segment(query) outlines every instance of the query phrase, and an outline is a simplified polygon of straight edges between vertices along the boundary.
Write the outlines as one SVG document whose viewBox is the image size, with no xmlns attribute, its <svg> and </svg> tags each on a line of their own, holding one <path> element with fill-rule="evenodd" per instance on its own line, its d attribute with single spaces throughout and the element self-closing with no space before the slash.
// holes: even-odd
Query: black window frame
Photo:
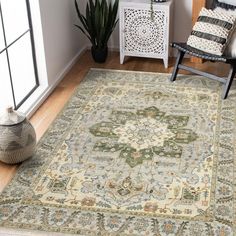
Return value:
<svg viewBox="0 0 236 236">
<path fill-rule="evenodd" d="M 9 75 L 11 88 L 12 96 L 15 110 L 19 109 L 19 108 L 32 94 L 39 86 L 39 82 L 37 65 L 36 58 L 35 48 L 34 37 L 32 19 L 30 5 L 30 0 L 25 0 L 26 7 L 27 9 L 27 13 L 29 28 L 12 42 L 8 45 L 7 46 L 6 34 L 5 30 L 4 21 L 1 3 L 1 0 L 0 1 L 0 15 L 2 23 L 2 28 L 4 40 L 5 47 L 1 50 L 0 49 L 0 54 L 6 51 L 6 55 L 8 66 Z M 8 49 L 25 35 L 27 35 L 25 34 L 29 33 L 31 42 L 33 66 L 34 66 L 35 81 L 35 85 L 25 96 L 20 102 L 16 103 L 16 102 L 13 83 L 10 62 L 9 58 Z"/>
</svg>

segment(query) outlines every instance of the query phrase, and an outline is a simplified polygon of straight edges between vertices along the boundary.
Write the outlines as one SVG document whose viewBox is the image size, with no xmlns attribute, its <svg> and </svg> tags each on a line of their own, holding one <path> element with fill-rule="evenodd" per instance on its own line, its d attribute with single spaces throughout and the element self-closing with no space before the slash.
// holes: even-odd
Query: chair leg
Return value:
<svg viewBox="0 0 236 236">
<path fill-rule="evenodd" d="M 236 73 L 236 64 L 231 64 L 231 66 L 229 74 L 225 85 L 224 88 L 222 95 L 222 99 L 226 99 L 227 97 L 231 86 Z"/>
<path fill-rule="evenodd" d="M 170 79 L 171 83 L 172 82 L 176 80 L 177 73 L 178 75 L 179 67 L 178 69 L 179 64 L 181 64 L 183 58 L 185 54 L 185 53 L 179 50 L 178 53 L 175 66 L 174 68 L 171 76 Z"/>
</svg>

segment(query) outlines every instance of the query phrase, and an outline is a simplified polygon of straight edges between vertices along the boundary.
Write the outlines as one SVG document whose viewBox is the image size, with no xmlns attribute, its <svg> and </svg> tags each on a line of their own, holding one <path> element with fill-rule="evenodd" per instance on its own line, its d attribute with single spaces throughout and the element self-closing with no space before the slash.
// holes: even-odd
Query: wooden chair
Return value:
<svg viewBox="0 0 236 236">
<path fill-rule="evenodd" d="M 222 99 L 226 99 L 228 95 L 230 88 L 236 73 L 236 58 L 228 57 L 224 56 L 219 56 L 207 53 L 196 49 L 189 46 L 185 43 L 180 43 L 175 42 L 171 43 L 172 47 L 177 49 L 178 53 L 175 66 L 174 67 L 172 74 L 170 78 L 170 81 L 175 81 L 178 73 L 179 69 L 181 69 L 192 72 L 192 73 L 207 77 L 207 78 L 215 80 L 220 82 L 224 84 L 223 92 L 222 95 Z M 189 54 L 189 55 L 213 62 L 221 62 L 226 63 L 230 65 L 230 70 L 227 78 L 223 78 L 210 73 L 204 72 L 192 67 L 181 64 L 185 54 Z M 216 7 L 220 7 L 226 9 L 236 9 L 236 6 L 218 2 L 218 0 L 213 0 L 212 10 Z"/>
</svg>

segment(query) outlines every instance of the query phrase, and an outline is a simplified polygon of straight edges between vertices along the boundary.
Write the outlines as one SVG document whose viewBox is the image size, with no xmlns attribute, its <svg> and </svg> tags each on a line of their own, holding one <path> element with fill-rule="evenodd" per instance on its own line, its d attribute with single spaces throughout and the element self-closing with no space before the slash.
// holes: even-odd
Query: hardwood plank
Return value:
<svg viewBox="0 0 236 236">
<path fill-rule="evenodd" d="M 0 163 L 0 193 L 9 182 L 13 177 L 15 174 L 18 167 L 17 165 L 8 165 L 1 162 Z"/>
<path fill-rule="evenodd" d="M 150 72 L 171 73 L 173 69 L 175 62 L 175 58 L 171 58 L 169 64 L 169 68 L 165 70 L 162 60 L 144 58 L 128 57 L 122 66 L 119 62 L 119 52 L 109 52 L 108 58 L 106 63 L 102 64 L 95 63 L 91 57 L 90 53 L 88 50 L 79 60 L 71 70 L 65 77 L 52 93 L 33 115 L 30 120 L 35 128 L 36 129 L 37 139 L 39 140 L 46 131 L 73 93 L 90 68 L 102 68 L 111 69 L 126 70 L 145 71 Z M 218 73 L 219 76 L 226 76 L 226 72 L 229 67 L 225 64 L 221 63 L 220 67 L 218 63 L 211 63 L 207 62 L 202 64 L 193 63 L 188 59 L 184 59 L 184 63 L 187 65 L 193 65 L 197 68 L 213 73 Z M 7 185 L 14 175 L 17 169 L 18 165 L 7 165 L 0 162 L 0 192 Z M 180 73 L 186 74 L 190 74 L 190 72 L 180 71 Z"/>
</svg>

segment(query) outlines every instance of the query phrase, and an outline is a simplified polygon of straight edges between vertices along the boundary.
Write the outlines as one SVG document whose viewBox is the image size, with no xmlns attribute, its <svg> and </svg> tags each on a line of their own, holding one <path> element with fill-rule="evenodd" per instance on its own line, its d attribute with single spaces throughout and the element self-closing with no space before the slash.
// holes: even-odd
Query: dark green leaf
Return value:
<svg viewBox="0 0 236 236">
<path fill-rule="evenodd" d="M 107 46 L 107 43 L 116 25 L 118 20 L 116 19 L 118 10 L 118 6 L 119 0 L 115 0 L 114 5 L 110 2 L 108 5 L 107 0 L 88 0 L 86 8 L 85 16 L 80 13 L 79 7 L 76 0 L 75 1 L 75 5 L 78 17 L 83 27 L 76 25 L 90 40 L 94 47 L 99 48 L 103 48 Z"/>
</svg>

